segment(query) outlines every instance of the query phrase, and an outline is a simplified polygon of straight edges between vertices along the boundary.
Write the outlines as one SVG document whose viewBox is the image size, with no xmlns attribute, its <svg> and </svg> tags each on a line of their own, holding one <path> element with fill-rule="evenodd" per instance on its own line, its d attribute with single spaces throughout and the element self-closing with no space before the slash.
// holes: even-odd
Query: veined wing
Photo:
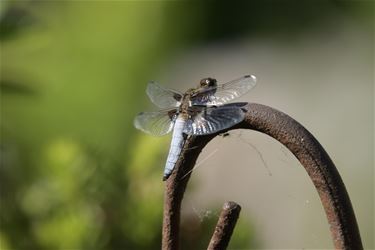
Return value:
<svg viewBox="0 0 375 250">
<path fill-rule="evenodd" d="M 155 112 L 142 112 L 137 115 L 134 120 L 134 126 L 138 129 L 142 130 L 142 131 L 155 136 L 160 136 L 164 135 L 168 133 L 173 129 L 174 123 L 177 117 L 176 110 L 166 110 Z"/>
<path fill-rule="evenodd" d="M 146 92 L 152 102 L 160 108 L 169 108 L 178 107 L 182 98 L 182 94 L 176 91 L 169 89 L 165 88 L 161 86 L 155 82 L 149 82 L 148 86 L 147 87 Z"/>
<path fill-rule="evenodd" d="M 244 119 L 244 113 L 239 106 L 221 106 L 219 107 L 193 107 L 192 114 L 191 118 L 187 120 L 183 132 L 190 135 L 202 135 L 211 134 L 228 128 L 240 122 Z"/>
<path fill-rule="evenodd" d="M 213 87 L 208 88 L 198 93 L 191 98 L 192 105 L 221 105 L 226 103 L 246 93 L 256 85 L 256 77 L 253 75 L 247 75 L 224 84 Z"/>
</svg>

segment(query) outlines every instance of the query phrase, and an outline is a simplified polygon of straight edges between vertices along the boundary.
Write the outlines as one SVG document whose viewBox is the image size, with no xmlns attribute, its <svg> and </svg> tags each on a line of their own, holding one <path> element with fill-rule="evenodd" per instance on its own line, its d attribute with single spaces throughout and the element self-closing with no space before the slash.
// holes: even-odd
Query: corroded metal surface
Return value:
<svg viewBox="0 0 375 250">
<path fill-rule="evenodd" d="M 228 245 L 240 213 L 241 207 L 236 203 L 231 201 L 225 203 L 220 214 L 219 219 L 216 226 L 208 247 L 207 250 L 219 250 L 226 249 Z"/>
<path fill-rule="evenodd" d="M 301 125 L 296 121 L 287 115 L 272 108 L 263 105 L 251 103 L 233 104 L 234 105 L 240 105 L 247 114 L 243 122 L 227 130 L 239 129 L 252 129 L 266 134 L 277 140 L 285 146 L 295 155 L 307 172 L 318 192 L 327 216 L 333 240 L 334 245 L 336 249 L 363 249 L 361 241 L 358 227 L 352 206 L 347 192 L 339 174 L 331 159 L 317 140 Z M 186 175 L 193 167 L 201 151 L 207 143 L 219 133 L 211 135 L 195 137 L 190 137 L 185 145 L 181 156 L 177 163 L 173 173 L 166 183 L 164 207 L 163 233 L 162 246 L 163 249 L 178 249 L 178 243 L 180 212 L 181 203 L 186 186 L 190 176 L 190 173 Z"/>
</svg>

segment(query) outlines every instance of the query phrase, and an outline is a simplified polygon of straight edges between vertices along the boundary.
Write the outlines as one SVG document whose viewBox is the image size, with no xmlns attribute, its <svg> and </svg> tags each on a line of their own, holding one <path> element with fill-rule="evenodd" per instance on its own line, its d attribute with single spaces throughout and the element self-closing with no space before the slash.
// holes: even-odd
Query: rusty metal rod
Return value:
<svg viewBox="0 0 375 250">
<path fill-rule="evenodd" d="M 241 206 L 234 202 L 230 201 L 225 203 L 220 214 L 219 219 L 216 226 L 208 247 L 207 250 L 222 250 L 226 249 L 228 245 L 241 210 Z"/>
<path fill-rule="evenodd" d="M 289 149 L 297 158 L 306 170 L 319 194 L 321 201 L 326 213 L 335 249 L 363 249 L 358 227 L 354 213 L 348 194 L 340 176 L 333 162 L 318 141 L 299 123 L 287 115 L 270 107 L 264 105 L 252 103 L 236 103 L 231 105 L 241 106 L 246 114 L 244 121 L 228 130 L 239 129 L 249 129 L 258 131 L 268 135 L 277 140 Z M 176 164 L 175 170 L 169 178 L 166 183 L 164 206 L 163 230 L 162 245 L 162 249 L 178 249 L 180 210 L 182 198 L 191 173 L 182 178 L 187 173 L 192 169 L 201 151 L 207 143 L 219 133 L 210 135 L 194 137 L 189 137 L 186 142 L 180 158 Z M 220 131 L 221 134 L 226 131 Z"/>
</svg>

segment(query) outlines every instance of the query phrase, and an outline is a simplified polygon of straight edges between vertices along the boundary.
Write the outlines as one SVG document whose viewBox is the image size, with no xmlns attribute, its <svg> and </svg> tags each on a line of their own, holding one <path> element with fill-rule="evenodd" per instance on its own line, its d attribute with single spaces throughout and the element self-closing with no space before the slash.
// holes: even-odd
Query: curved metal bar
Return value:
<svg viewBox="0 0 375 250">
<path fill-rule="evenodd" d="M 289 149 L 297 158 L 306 170 L 318 192 L 327 216 L 334 245 L 336 249 L 363 249 L 358 227 L 354 213 L 348 194 L 340 176 L 334 164 L 326 152 L 317 140 L 299 123 L 287 115 L 270 107 L 253 103 L 236 103 L 231 105 L 237 105 L 242 107 L 246 114 L 244 121 L 228 130 L 239 129 L 252 129 L 266 134 L 277 140 Z M 181 156 L 177 163 L 174 171 L 166 183 L 164 207 L 163 232 L 162 249 L 178 249 L 178 241 L 181 203 L 186 186 L 190 177 L 190 173 L 186 175 L 193 167 L 201 151 L 207 143 L 218 134 L 195 137 L 189 137 L 186 142 Z M 221 134 L 226 131 L 220 131 Z"/>
</svg>

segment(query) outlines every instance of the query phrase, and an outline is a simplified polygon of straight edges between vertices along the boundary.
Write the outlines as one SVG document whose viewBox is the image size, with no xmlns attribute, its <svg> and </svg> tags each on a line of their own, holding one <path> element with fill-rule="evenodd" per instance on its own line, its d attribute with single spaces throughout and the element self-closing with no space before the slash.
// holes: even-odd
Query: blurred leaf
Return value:
<svg viewBox="0 0 375 250">
<path fill-rule="evenodd" d="M 2 78 L 0 82 L 0 90 L 2 94 L 16 94 L 30 96 L 35 95 L 36 93 L 35 89 L 32 88 L 28 85 L 23 84 L 18 82 L 13 81 Z"/>
<path fill-rule="evenodd" d="M 10 7 L 5 6 L 1 11 L 0 16 L 0 41 L 7 40 L 12 38 L 21 32 L 23 28 L 27 27 L 33 24 L 36 20 L 26 8 L 19 6 L 8 6 Z"/>
</svg>

